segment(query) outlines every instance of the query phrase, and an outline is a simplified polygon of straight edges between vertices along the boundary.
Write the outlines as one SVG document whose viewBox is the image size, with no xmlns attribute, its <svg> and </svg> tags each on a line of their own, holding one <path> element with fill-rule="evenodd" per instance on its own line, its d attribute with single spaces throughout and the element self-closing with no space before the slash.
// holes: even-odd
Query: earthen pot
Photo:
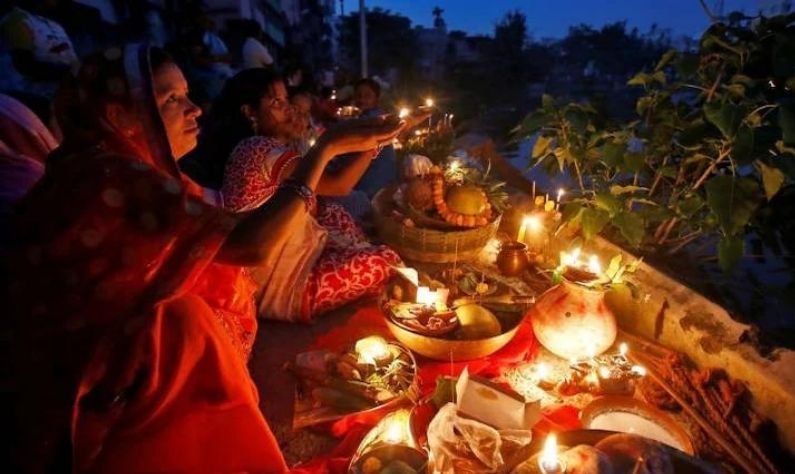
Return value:
<svg viewBox="0 0 795 474">
<path fill-rule="evenodd" d="M 514 276 L 519 275 L 529 267 L 529 261 L 527 255 L 527 249 L 526 245 L 517 241 L 512 241 L 503 243 L 497 256 L 496 263 L 502 274 L 506 276 Z"/>
<path fill-rule="evenodd" d="M 582 359 L 601 354 L 614 344 L 617 332 L 616 317 L 605 302 L 604 290 L 587 287 L 564 279 L 560 284 L 548 290 L 539 297 L 532 311 L 531 321 L 536 338 L 549 351 L 565 359 Z"/>
</svg>

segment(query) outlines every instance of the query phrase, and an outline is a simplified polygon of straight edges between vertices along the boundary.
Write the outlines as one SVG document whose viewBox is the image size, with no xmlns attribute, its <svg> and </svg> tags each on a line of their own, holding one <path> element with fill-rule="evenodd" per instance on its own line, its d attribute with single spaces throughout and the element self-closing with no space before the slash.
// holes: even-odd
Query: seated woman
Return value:
<svg viewBox="0 0 795 474">
<path fill-rule="evenodd" d="M 339 205 L 323 202 L 314 218 L 307 220 L 305 226 L 295 232 L 280 256 L 274 273 L 251 269 L 251 273 L 261 286 L 259 297 L 259 315 L 265 318 L 304 322 L 379 289 L 391 274 L 391 267 L 401 263 L 399 256 L 389 247 L 370 244 L 356 223 Z M 223 181 L 222 192 L 225 207 L 239 213 L 252 211 L 270 201 L 279 185 L 289 178 L 304 159 L 291 144 L 301 126 L 296 126 L 283 79 L 266 69 L 251 69 L 239 73 L 227 83 L 214 109 L 214 119 L 210 126 L 216 143 L 207 145 L 220 156 L 229 156 Z M 326 170 L 318 183 L 318 194 L 322 196 L 338 196 L 348 194 L 376 155 L 372 150 L 357 155 L 333 172 Z M 316 143 L 325 143 L 328 135 L 322 134 Z M 227 124 L 223 129 L 214 124 Z"/>
<path fill-rule="evenodd" d="M 17 467 L 20 472 L 212 472 L 285 472 L 287 468 L 276 441 L 258 407 L 258 394 L 246 366 L 256 328 L 251 282 L 245 277 L 243 266 L 272 267 L 293 228 L 304 225 L 321 173 L 333 155 L 372 149 L 393 138 L 401 126 L 391 123 L 335 129 L 298 164 L 290 182 L 278 187 L 268 205 L 236 218 L 207 201 L 214 197 L 179 173 L 175 161 L 196 145 L 198 109 L 188 98 L 187 84 L 179 68 L 163 52 L 133 45 L 87 59 L 74 85 L 61 98 L 59 108 L 65 127 L 63 145 L 50 156 L 45 175 L 20 204 L 9 260 L 3 262 L 13 283 L 5 300 L 15 302 L 9 313 L 16 331 L 13 338 L 17 399 Z"/>
</svg>

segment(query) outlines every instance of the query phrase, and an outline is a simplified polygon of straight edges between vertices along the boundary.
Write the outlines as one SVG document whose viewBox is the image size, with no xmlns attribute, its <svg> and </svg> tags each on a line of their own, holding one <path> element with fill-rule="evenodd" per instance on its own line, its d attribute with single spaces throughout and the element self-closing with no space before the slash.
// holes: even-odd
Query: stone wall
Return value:
<svg viewBox="0 0 795 474">
<path fill-rule="evenodd" d="M 731 376 L 745 382 L 753 395 L 755 410 L 776 421 L 782 444 L 795 454 L 795 361 L 795 351 L 777 349 L 765 358 L 750 342 L 744 342 L 751 327 L 734 321 L 725 309 L 643 262 L 632 278 L 641 289 L 641 298 L 634 300 L 628 290 L 614 291 L 608 295 L 608 302 L 615 310 L 620 327 L 626 331 L 646 337 L 672 349 L 685 353 L 700 367 L 721 367 Z M 595 239 L 589 246 L 589 250 L 599 255 L 604 263 L 620 252 L 625 255 L 625 261 L 634 256 L 604 239 Z"/>
</svg>

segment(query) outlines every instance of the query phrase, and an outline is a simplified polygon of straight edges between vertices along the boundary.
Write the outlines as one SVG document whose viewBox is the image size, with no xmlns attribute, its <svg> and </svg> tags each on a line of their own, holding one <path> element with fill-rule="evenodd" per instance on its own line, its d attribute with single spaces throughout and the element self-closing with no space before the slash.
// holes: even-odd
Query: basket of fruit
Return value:
<svg viewBox="0 0 795 474">
<path fill-rule="evenodd" d="M 394 248 L 406 259 L 420 262 L 445 263 L 474 259 L 498 230 L 506 196 L 501 183 L 491 181 L 487 174 L 474 167 L 465 167 L 454 161 L 447 167 L 431 166 L 426 173 L 414 175 L 398 185 L 382 189 L 373 197 L 373 212 L 375 225 L 381 239 Z"/>
</svg>

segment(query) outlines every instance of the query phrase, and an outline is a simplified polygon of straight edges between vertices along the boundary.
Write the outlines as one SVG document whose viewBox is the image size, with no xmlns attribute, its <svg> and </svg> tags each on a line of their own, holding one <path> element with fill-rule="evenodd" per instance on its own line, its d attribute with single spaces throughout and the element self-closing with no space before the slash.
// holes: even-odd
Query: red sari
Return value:
<svg viewBox="0 0 795 474">
<path fill-rule="evenodd" d="M 252 297 L 253 286 L 239 267 L 216 264 L 214 258 L 236 222 L 233 217 L 203 200 L 203 190 L 179 174 L 154 95 L 152 52 L 146 45 L 127 45 L 122 59 L 113 51 L 86 60 L 61 109 L 61 122 L 68 125 L 60 161 L 51 155 L 45 175 L 21 203 L 10 256 L 12 283 L 7 301 L 13 301 L 11 320 L 16 323 L 14 338 L 18 400 L 19 470 L 63 472 L 70 463 L 75 472 L 286 472 L 286 466 L 275 439 L 258 407 L 258 394 L 245 366 L 257 328 Z M 145 133 L 134 140 L 96 117 L 108 93 L 116 100 L 126 92 Z"/>
<path fill-rule="evenodd" d="M 200 199 L 197 186 L 173 178 L 150 160 L 94 151 L 69 157 L 51 168 L 22 204 L 12 259 L 14 282 L 11 292 L 17 332 L 15 339 L 19 394 L 20 434 L 28 435 L 21 453 L 25 470 L 37 471 L 50 468 L 60 446 L 70 446 L 72 467 L 75 472 L 285 472 L 287 468 L 276 442 L 258 406 L 258 395 L 246 366 L 256 328 L 251 284 L 238 267 L 213 263 L 213 259 L 236 220 Z"/>
</svg>

